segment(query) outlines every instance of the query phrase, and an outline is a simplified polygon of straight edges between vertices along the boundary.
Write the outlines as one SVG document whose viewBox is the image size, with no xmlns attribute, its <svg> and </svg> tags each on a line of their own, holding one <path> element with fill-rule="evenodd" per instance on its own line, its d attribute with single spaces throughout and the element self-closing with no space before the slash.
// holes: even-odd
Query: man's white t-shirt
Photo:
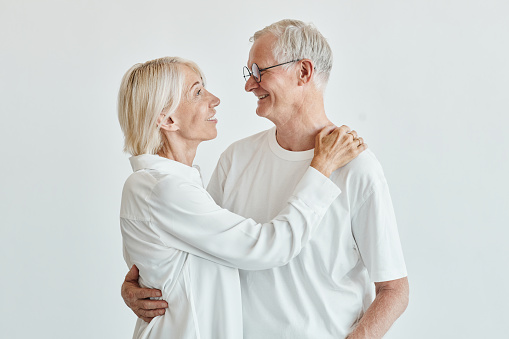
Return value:
<svg viewBox="0 0 509 339">
<path fill-rule="evenodd" d="M 386 180 L 380 165 L 372 152 L 367 150 L 352 161 L 332 174 L 331 179 L 342 190 L 342 194 L 334 201 L 325 215 L 320 227 L 300 254 L 285 266 L 259 271 L 240 271 L 243 309 L 244 338 L 280 339 L 285 338 L 343 338 L 350 333 L 352 326 L 359 320 L 374 298 L 374 283 L 404 278 L 407 274 L 399 238 L 396 221 Z M 232 144 L 222 155 L 209 184 L 208 191 L 219 205 L 234 212 L 261 221 L 271 220 L 283 206 L 313 159 L 313 150 L 301 152 L 291 152 L 280 147 L 276 140 L 276 129 L 272 128 Z"/>
</svg>

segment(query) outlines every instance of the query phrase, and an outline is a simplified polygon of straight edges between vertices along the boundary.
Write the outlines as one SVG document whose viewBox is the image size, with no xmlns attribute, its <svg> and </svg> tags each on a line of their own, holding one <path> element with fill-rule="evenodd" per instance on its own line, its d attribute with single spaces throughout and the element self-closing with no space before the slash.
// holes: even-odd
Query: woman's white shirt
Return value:
<svg viewBox="0 0 509 339">
<path fill-rule="evenodd" d="M 309 240 L 333 200 L 340 194 L 340 190 L 333 182 L 311 167 L 307 171 L 297 186 L 286 207 L 280 214 L 268 223 L 262 224 L 235 214 L 218 206 L 204 188 L 198 169 L 155 155 L 146 154 L 129 158 L 134 172 L 126 181 L 122 195 L 120 222 L 123 239 L 125 261 L 129 267 L 136 264 L 140 271 L 140 286 L 161 289 L 163 298 L 170 305 L 163 316 L 156 317 L 149 324 L 138 318 L 133 338 L 242 338 L 242 310 L 238 267 L 247 270 L 260 270 L 284 265 L 297 255 Z"/>
</svg>

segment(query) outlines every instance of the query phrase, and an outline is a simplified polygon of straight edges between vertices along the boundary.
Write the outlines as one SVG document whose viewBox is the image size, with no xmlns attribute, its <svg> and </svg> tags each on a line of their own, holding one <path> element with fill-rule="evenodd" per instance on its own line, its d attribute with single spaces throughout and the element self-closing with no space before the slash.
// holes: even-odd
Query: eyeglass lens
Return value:
<svg viewBox="0 0 509 339">
<path fill-rule="evenodd" d="M 243 71 L 245 80 L 247 81 L 251 75 L 254 77 L 256 82 L 260 82 L 260 74 L 259 69 L 256 63 L 253 63 L 250 71 L 247 66 L 244 66 Z"/>
<path fill-rule="evenodd" d="M 253 63 L 252 68 L 252 72 L 254 77 L 257 82 L 260 82 L 261 78 L 260 77 L 260 72 L 257 64 L 255 63 Z"/>
<path fill-rule="evenodd" d="M 245 81 L 247 81 L 251 75 L 251 73 L 247 66 L 244 66 L 243 69 L 243 75 L 245 79 Z"/>
</svg>

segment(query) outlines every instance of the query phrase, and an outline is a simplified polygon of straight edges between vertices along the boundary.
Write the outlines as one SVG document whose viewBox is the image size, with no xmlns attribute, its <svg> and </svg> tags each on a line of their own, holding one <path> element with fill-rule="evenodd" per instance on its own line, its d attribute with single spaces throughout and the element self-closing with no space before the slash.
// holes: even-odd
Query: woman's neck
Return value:
<svg viewBox="0 0 509 339">
<path fill-rule="evenodd" d="M 163 145 L 161 149 L 157 154 L 162 157 L 163 157 L 182 163 L 189 166 L 192 166 L 196 153 L 199 142 L 188 142 L 181 140 L 177 138 L 171 137 L 166 136 Z"/>
</svg>

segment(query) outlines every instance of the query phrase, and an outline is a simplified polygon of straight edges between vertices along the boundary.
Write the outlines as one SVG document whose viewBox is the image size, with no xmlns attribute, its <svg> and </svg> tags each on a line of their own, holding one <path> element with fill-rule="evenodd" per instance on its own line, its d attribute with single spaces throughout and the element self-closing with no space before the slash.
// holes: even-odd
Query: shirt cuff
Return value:
<svg viewBox="0 0 509 339">
<path fill-rule="evenodd" d="M 297 198 L 316 211 L 317 213 L 322 214 L 326 212 L 332 202 L 338 197 L 341 192 L 340 188 L 328 178 L 316 169 L 310 166 L 294 190 L 293 196 Z"/>
</svg>

